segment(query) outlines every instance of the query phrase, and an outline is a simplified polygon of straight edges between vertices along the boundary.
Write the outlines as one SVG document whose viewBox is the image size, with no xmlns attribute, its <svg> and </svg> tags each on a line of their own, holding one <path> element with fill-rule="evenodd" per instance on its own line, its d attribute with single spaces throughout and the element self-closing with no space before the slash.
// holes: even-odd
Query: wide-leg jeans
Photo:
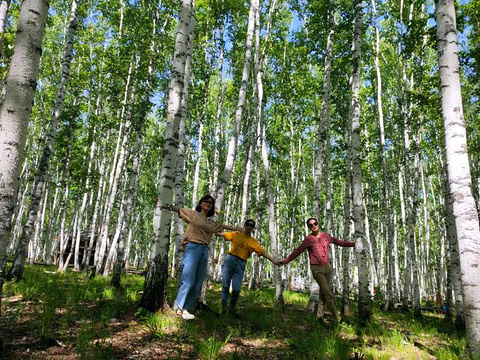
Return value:
<svg viewBox="0 0 480 360">
<path fill-rule="evenodd" d="M 222 277 L 222 307 L 225 309 L 227 306 L 229 298 L 230 284 L 232 284 L 232 292 L 230 302 L 230 308 L 234 308 L 237 302 L 239 296 L 244 274 L 246 265 L 246 261 L 238 257 L 229 254 L 226 256 L 225 261 L 223 266 Z"/>
<path fill-rule="evenodd" d="M 199 295 L 206 272 L 209 250 L 208 245 L 206 245 L 190 242 L 185 247 L 185 253 L 182 262 L 182 272 L 180 285 L 174 305 L 183 310 L 192 310 Z"/>
</svg>

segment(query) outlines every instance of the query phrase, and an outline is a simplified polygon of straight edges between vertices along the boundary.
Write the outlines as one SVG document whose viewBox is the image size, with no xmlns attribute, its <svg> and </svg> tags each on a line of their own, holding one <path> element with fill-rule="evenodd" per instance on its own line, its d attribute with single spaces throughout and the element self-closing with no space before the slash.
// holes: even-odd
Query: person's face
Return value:
<svg viewBox="0 0 480 360">
<path fill-rule="evenodd" d="M 251 233 L 251 231 L 252 233 L 255 227 L 255 223 L 251 222 L 247 222 L 244 227 L 245 228 L 245 232 Z"/>
<path fill-rule="evenodd" d="M 318 231 L 318 221 L 313 219 L 309 221 L 307 225 L 308 225 L 308 227 L 312 232 L 317 231 Z"/>
<path fill-rule="evenodd" d="M 203 200 L 201 204 L 201 209 L 204 211 L 208 213 L 212 207 L 213 205 L 213 200 L 210 198 L 206 198 L 208 199 Z"/>
</svg>

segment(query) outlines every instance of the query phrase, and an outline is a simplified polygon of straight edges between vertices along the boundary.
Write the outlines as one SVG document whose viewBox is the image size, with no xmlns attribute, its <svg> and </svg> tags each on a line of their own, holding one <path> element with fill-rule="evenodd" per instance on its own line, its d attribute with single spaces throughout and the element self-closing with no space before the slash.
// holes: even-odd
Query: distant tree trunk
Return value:
<svg viewBox="0 0 480 360">
<path fill-rule="evenodd" d="M 380 62 L 380 35 L 375 0 L 372 0 L 373 16 L 376 37 L 375 48 L 375 63 L 377 84 L 376 82 L 377 102 L 378 116 L 380 143 L 380 155 L 382 164 L 383 184 L 383 194 L 385 210 L 384 215 L 384 221 L 387 227 L 387 249 L 388 254 L 387 261 L 387 281 L 385 299 L 386 303 L 385 307 L 391 311 L 394 307 L 394 292 L 395 294 L 394 283 L 395 277 L 394 268 L 395 260 L 393 255 L 394 251 L 393 240 L 394 234 L 394 230 L 392 222 L 390 203 L 390 185 L 388 175 L 388 170 L 386 158 L 386 149 L 385 136 L 382 91 L 382 82 Z"/>
<path fill-rule="evenodd" d="M 90 277 L 93 277 L 104 269 L 104 260 L 109 241 L 110 223 L 113 212 L 119 184 L 124 167 L 124 163 L 127 156 L 127 145 L 130 135 L 130 130 L 132 115 L 133 100 L 135 96 L 135 85 L 130 93 L 130 89 L 132 78 L 132 70 L 134 65 L 132 60 L 129 67 L 120 117 L 121 124 L 119 129 L 115 154 L 111 167 L 109 183 L 110 187 L 107 199 L 104 217 L 103 218 L 96 251 L 98 254 L 96 265 Z"/>
<path fill-rule="evenodd" d="M 168 256 L 170 244 L 170 232 L 171 212 L 163 208 L 172 204 L 174 182 L 173 178 L 177 163 L 179 127 L 181 119 L 181 104 L 184 85 L 188 86 L 185 82 L 185 68 L 189 43 L 193 44 L 194 19 L 195 0 L 181 0 L 180 17 L 177 29 L 173 60 L 173 66 L 168 95 L 167 121 L 165 131 L 162 164 L 158 189 L 158 197 L 154 217 L 154 236 L 151 247 L 148 268 L 145 278 L 143 295 L 140 301 L 140 306 L 153 312 L 164 307 L 166 298 L 166 290 L 168 275 Z"/>
<path fill-rule="evenodd" d="M 329 143 L 330 125 L 330 115 L 331 107 L 330 103 L 331 81 L 331 70 L 333 55 L 333 50 L 335 27 L 335 23 L 334 19 L 335 13 L 334 0 L 329 0 L 329 13 L 328 15 L 329 29 L 326 46 L 326 53 L 324 67 L 323 92 L 320 114 L 320 119 L 318 119 L 318 139 L 316 153 L 316 160 L 314 166 L 314 189 L 313 212 L 314 216 L 320 219 L 320 208 L 321 186 L 322 178 L 324 175 L 324 171 L 323 166 L 325 162 L 325 146 Z"/>
<path fill-rule="evenodd" d="M 49 5 L 49 0 L 24 0 L 19 15 L 13 55 L 4 87 L 4 96 L 0 110 L 0 186 L 2 190 L 0 198 L 0 298 L 1 300 L 6 259 L 6 252 L 9 242 L 11 227 L 11 220 L 15 205 L 18 188 L 18 178 L 22 163 L 28 124 L 31 115 L 36 86 L 36 80 L 42 48 L 42 43 Z"/>
<path fill-rule="evenodd" d="M 437 41 L 438 45 L 440 84 L 442 103 L 442 113 L 444 121 L 449 187 L 453 202 L 453 212 L 455 219 L 461 267 L 461 275 L 466 326 L 466 355 L 473 357 L 480 357 L 480 274 L 478 270 L 480 255 L 480 238 L 479 219 L 471 188 L 471 179 L 469 161 L 467 149 L 466 126 L 463 111 L 459 71 L 455 8 L 453 0 L 436 0 Z"/>
<path fill-rule="evenodd" d="M 353 187 L 353 215 L 355 227 L 354 239 L 356 244 L 355 248 L 357 257 L 358 275 L 358 314 L 361 322 L 367 322 L 371 317 L 371 309 L 367 263 L 364 234 L 364 221 L 363 200 L 361 158 L 362 151 L 360 137 L 360 82 L 361 60 L 362 26 L 362 17 L 363 15 L 362 0 L 357 0 L 355 4 L 354 37 L 352 75 L 351 84 L 352 90 L 350 110 L 351 122 L 351 136 Z"/>
<path fill-rule="evenodd" d="M 243 66 L 242 78 L 240 86 L 235 116 L 234 126 L 227 153 L 225 165 L 222 178 L 217 187 L 215 195 L 217 208 L 221 209 L 227 186 L 230 180 L 237 153 L 237 147 L 245 102 L 249 77 L 252 49 L 252 42 L 254 30 L 255 18 L 255 14 L 258 10 L 259 4 L 259 0 L 251 0 L 248 21 L 245 50 L 245 56 Z"/>
<path fill-rule="evenodd" d="M 257 104 L 257 114 L 260 125 L 260 137 L 262 142 L 262 146 L 261 150 L 264 169 L 266 188 L 268 200 L 269 236 L 270 240 L 272 257 L 276 259 L 280 257 L 279 249 L 275 208 L 275 200 L 273 194 L 272 183 L 270 173 L 270 165 L 267 151 L 265 126 L 263 118 L 263 87 L 262 72 L 263 70 L 259 62 L 261 58 L 257 55 L 256 57 L 257 61 L 255 69 L 256 71 L 256 82 L 258 103 Z M 275 298 L 277 306 L 284 307 L 283 290 L 283 285 L 281 273 L 281 268 L 274 266 Z M 260 16 L 258 6 L 258 0 L 252 0 L 252 7 L 254 10 L 254 19 L 257 29 L 259 30 L 259 20 Z M 259 31 L 257 32 L 257 38 L 259 41 Z M 257 44 L 257 49 L 259 49 L 259 44 Z"/>
<path fill-rule="evenodd" d="M 137 187 L 139 175 L 140 157 L 140 149 L 142 142 L 143 135 L 142 134 L 145 116 L 141 116 L 135 127 L 136 137 L 135 145 L 133 153 L 134 157 L 131 172 L 129 172 L 127 181 L 128 185 L 127 195 L 127 199 L 124 205 L 124 222 L 122 226 L 117 249 L 115 262 L 113 268 L 113 273 L 111 281 L 111 285 L 118 289 L 121 287 L 120 280 L 121 282 L 121 273 L 123 265 L 125 252 L 125 242 L 128 230 L 130 227 L 130 221 L 137 191 Z"/>
<path fill-rule="evenodd" d="M 219 159 L 219 152 L 221 132 L 221 119 L 222 115 L 223 95 L 223 75 L 224 53 L 224 48 L 225 42 L 223 37 L 224 35 L 225 19 L 224 19 L 220 28 L 219 33 L 219 42 L 220 46 L 219 51 L 218 70 L 218 88 L 217 111 L 215 128 L 214 137 L 214 149 L 213 172 L 213 179 L 210 190 L 212 194 L 216 191 L 218 183 Z"/>
<path fill-rule="evenodd" d="M 104 156 L 100 164 L 99 173 L 99 177 L 98 188 L 93 212 L 92 219 L 89 226 L 89 237 L 88 246 L 85 250 L 83 259 L 82 263 L 83 269 L 83 277 L 86 278 L 87 277 L 90 264 L 90 260 L 93 248 L 96 241 L 98 247 L 98 240 L 97 223 L 101 212 L 102 202 L 104 196 L 106 185 L 105 177 L 106 157 Z M 98 258 L 98 251 L 95 251 L 95 258 L 99 259 Z M 97 105 L 99 105 L 100 98 L 97 98 Z M 109 137 L 107 134 L 106 143 L 108 143 Z M 96 265 L 95 261 L 93 265 Z"/>
<path fill-rule="evenodd" d="M 194 174 L 192 196 L 192 204 L 196 205 L 198 198 L 198 187 L 201 167 L 201 163 L 203 147 L 203 140 L 204 124 L 207 111 L 210 79 L 213 65 L 213 62 L 215 57 L 213 53 L 216 47 L 212 47 L 211 61 L 208 66 L 206 77 L 204 81 L 203 88 L 203 97 L 202 112 L 200 118 L 198 119 L 199 125 L 197 145 L 197 157 L 196 157 Z M 208 60 L 208 54 L 206 46 L 204 60 L 206 64 Z M 207 44 L 208 39 L 204 40 Z"/>
</svg>

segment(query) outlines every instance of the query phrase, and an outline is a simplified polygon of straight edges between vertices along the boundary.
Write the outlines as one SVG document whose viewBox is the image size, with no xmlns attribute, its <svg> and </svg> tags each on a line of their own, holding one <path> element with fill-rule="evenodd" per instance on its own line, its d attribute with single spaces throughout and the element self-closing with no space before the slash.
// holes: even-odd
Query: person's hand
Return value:
<svg viewBox="0 0 480 360">
<path fill-rule="evenodd" d="M 279 260 L 281 261 L 277 261 L 277 266 L 282 266 L 286 264 L 284 260 Z"/>
<path fill-rule="evenodd" d="M 188 238 L 184 238 L 181 244 L 180 245 L 180 251 L 183 252 L 185 251 L 185 248 L 188 242 Z"/>
<path fill-rule="evenodd" d="M 172 205 L 162 205 L 160 208 L 163 210 L 173 211 L 172 210 Z"/>
</svg>

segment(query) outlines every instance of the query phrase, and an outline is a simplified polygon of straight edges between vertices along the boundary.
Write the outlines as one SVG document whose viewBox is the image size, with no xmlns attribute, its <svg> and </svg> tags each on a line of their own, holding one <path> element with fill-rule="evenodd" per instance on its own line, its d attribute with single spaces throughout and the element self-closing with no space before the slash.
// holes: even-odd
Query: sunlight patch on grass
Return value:
<svg viewBox="0 0 480 360">
<path fill-rule="evenodd" d="M 306 308 L 308 306 L 309 298 L 307 294 L 300 293 L 288 291 L 284 291 L 284 299 L 286 303 L 301 307 L 305 307 Z"/>
<path fill-rule="evenodd" d="M 182 329 L 182 322 L 178 317 L 159 313 L 147 313 L 143 318 L 143 324 L 148 331 L 152 334 L 159 337 L 164 337 L 165 335 L 169 335 L 179 333 Z"/>
</svg>

